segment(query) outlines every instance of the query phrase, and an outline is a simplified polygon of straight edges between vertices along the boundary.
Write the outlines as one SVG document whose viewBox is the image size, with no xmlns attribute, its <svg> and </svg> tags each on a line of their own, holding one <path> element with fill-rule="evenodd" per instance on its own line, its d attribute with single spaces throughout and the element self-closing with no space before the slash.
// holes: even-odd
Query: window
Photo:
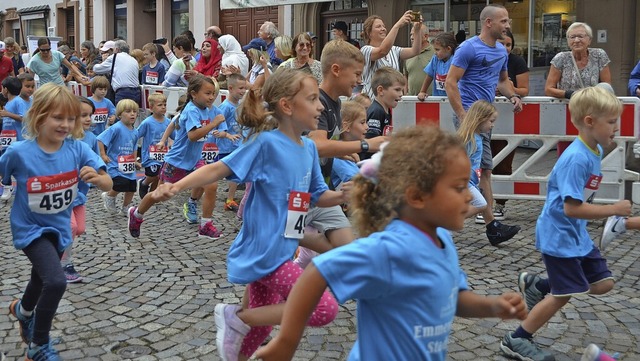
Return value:
<svg viewBox="0 0 640 361">
<path fill-rule="evenodd" d="M 115 37 L 119 37 L 123 39 L 127 39 L 127 0 L 115 0 Z"/>
<path fill-rule="evenodd" d="M 38 13 L 34 14 L 30 14 L 21 16 L 25 26 L 25 34 L 30 35 L 41 37 L 42 36 L 47 36 L 47 26 L 45 17 L 43 13 Z"/>
<path fill-rule="evenodd" d="M 333 2 L 332 2 L 329 7 L 328 11 L 335 10 L 345 10 L 354 9 L 367 8 L 367 1 L 365 0 L 337 0 Z"/>
<path fill-rule="evenodd" d="M 536 67 L 548 67 L 553 57 L 558 53 L 564 51 L 569 50 L 566 35 L 566 30 L 576 19 L 576 0 L 559 1 L 555 0 L 536 0 L 535 2 L 533 34 L 531 48 L 533 57 L 531 66 Z"/>
<path fill-rule="evenodd" d="M 174 38 L 178 35 L 189 29 L 189 0 L 172 0 L 172 38 Z"/>
</svg>

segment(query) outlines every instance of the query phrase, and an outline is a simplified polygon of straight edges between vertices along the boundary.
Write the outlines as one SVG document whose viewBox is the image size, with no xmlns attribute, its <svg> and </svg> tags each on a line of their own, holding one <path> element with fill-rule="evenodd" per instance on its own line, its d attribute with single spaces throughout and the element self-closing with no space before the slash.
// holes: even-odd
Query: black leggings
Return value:
<svg viewBox="0 0 640 361">
<path fill-rule="evenodd" d="M 21 305 L 25 311 L 35 310 L 34 330 L 32 342 L 38 345 L 49 344 L 49 334 L 56 311 L 66 289 L 66 279 L 60 263 L 61 254 L 57 249 L 57 240 L 55 235 L 46 234 L 34 240 L 30 245 L 23 249 L 23 251 L 32 264 L 31 277 L 21 301 Z"/>
</svg>

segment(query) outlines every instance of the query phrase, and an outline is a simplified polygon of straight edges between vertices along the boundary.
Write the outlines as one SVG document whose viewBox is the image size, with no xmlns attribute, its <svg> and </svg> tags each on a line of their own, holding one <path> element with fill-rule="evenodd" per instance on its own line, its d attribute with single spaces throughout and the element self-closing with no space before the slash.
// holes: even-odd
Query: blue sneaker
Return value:
<svg viewBox="0 0 640 361">
<path fill-rule="evenodd" d="M 17 299 L 10 304 L 9 309 L 11 314 L 18 319 L 20 328 L 20 334 L 22 339 L 26 344 L 30 343 L 33 335 L 34 317 L 33 313 L 29 318 L 25 316 L 20 313 L 19 309 L 21 302 Z"/>
<path fill-rule="evenodd" d="M 57 351 L 52 347 L 50 343 L 43 345 L 39 345 L 32 348 L 29 346 L 26 357 L 26 361 L 62 361 L 62 359 L 59 355 Z"/>
<path fill-rule="evenodd" d="M 186 219 L 189 224 L 194 224 L 198 223 L 197 203 L 187 201 L 183 206 L 183 213 Z"/>
</svg>

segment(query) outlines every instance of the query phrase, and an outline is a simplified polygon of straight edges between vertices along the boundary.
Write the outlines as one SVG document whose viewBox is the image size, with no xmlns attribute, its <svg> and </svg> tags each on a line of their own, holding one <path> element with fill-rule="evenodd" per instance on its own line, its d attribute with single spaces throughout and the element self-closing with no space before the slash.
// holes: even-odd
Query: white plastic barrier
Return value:
<svg viewBox="0 0 640 361">
<path fill-rule="evenodd" d="M 496 165 L 525 141 L 533 140 L 542 145 L 524 162 L 513 170 L 512 175 L 491 175 L 494 198 L 515 199 L 544 200 L 546 193 L 549 174 L 542 176 L 532 174 L 537 162 L 543 158 L 561 140 L 571 141 L 578 135 L 578 131 L 571 122 L 567 101 L 549 97 L 524 97 L 523 102 L 523 111 L 514 115 L 512 105 L 505 97 L 498 97 L 494 103 L 500 114 L 493 130 L 492 139 L 507 139 L 508 145 L 493 158 Z M 624 184 L 625 180 L 634 181 L 634 202 L 640 202 L 640 177 L 637 173 L 625 169 L 626 143 L 637 141 L 640 128 L 640 99 L 636 97 L 619 97 L 625 106 L 619 120 L 620 130 L 617 140 L 619 147 L 607 155 L 602 162 L 603 179 L 595 201 L 600 202 L 612 202 L 624 198 L 625 189 Z M 423 102 L 418 101 L 416 96 L 406 96 L 393 111 L 393 119 L 394 129 L 400 129 L 418 124 L 434 123 L 447 130 L 454 132 L 453 117 L 454 113 L 446 97 L 429 97 Z"/>
</svg>

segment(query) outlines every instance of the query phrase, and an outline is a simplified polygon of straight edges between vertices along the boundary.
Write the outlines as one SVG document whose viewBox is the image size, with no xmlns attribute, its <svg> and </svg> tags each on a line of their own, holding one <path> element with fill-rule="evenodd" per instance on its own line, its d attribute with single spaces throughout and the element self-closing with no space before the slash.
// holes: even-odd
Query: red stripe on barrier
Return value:
<svg viewBox="0 0 640 361">
<path fill-rule="evenodd" d="M 575 127 L 571 121 L 571 117 L 568 105 L 566 108 L 566 117 L 565 121 L 566 127 L 566 135 L 578 135 L 579 133 L 578 129 Z"/>
<path fill-rule="evenodd" d="M 440 103 L 416 103 L 416 125 L 434 124 L 439 125 L 440 113 Z"/>
<path fill-rule="evenodd" d="M 514 194 L 539 195 L 540 195 L 540 184 L 538 183 L 515 182 L 514 182 L 513 186 L 514 188 Z"/>
<path fill-rule="evenodd" d="M 514 114 L 514 134 L 540 134 L 540 104 L 525 104 L 521 112 Z"/>
<path fill-rule="evenodd" d="M 635 108 L 633 104 L 627 104 L 623 106 L 623 111 L 621 115 L 620 128 L 619 132 L 621 136 L 635 136 L 634 125 L 634 112 Z"/>
</svg>

